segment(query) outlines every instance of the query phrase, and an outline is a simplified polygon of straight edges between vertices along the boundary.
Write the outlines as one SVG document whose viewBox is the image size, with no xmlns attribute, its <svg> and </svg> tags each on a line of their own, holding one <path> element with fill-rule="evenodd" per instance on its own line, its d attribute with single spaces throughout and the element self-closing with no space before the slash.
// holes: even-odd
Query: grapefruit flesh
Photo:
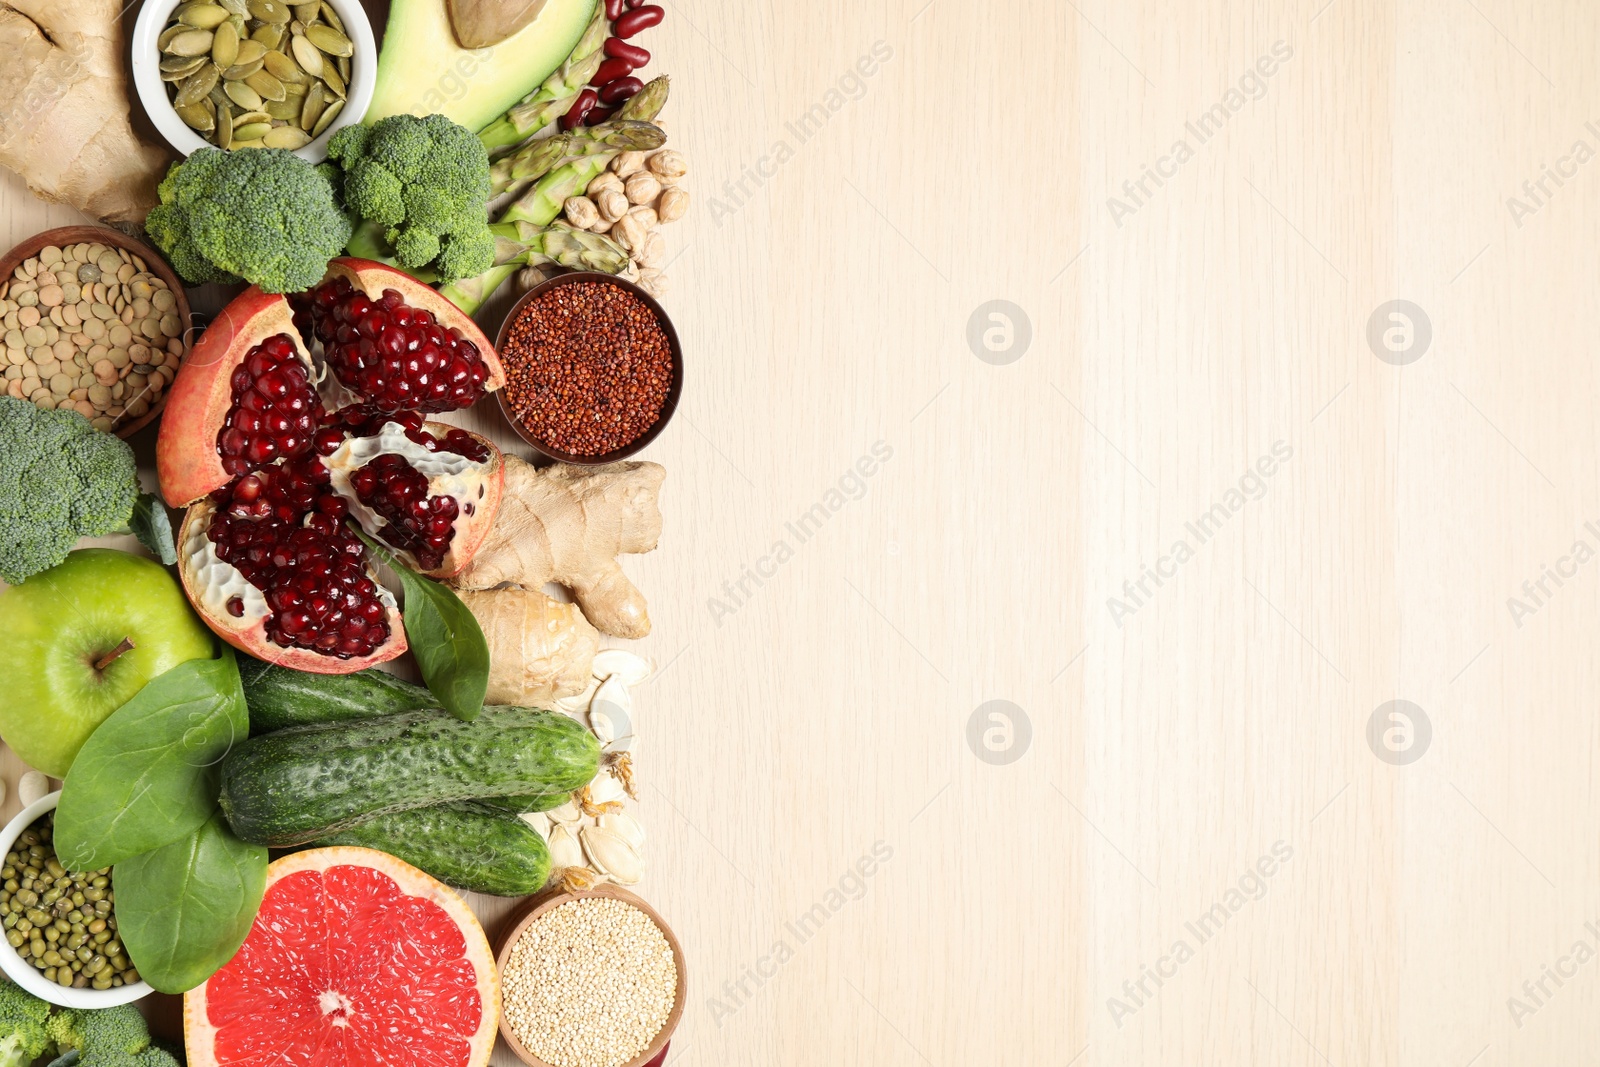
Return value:
<svg viewBox="0 0 1600 1067">
<path fill-rule="evenodd" d="M 499 988 L 492 953 L 480 926 L 460 898 L 430 876 L 387 854 L 360 848 L 311 849 L 273 862 L 264 899 L 250 935 L 232 961 L 185 998 L 185 1036 L 190 1067 L 483 1067 L 492 1052 L 498 1020 Z"/>
</svg>

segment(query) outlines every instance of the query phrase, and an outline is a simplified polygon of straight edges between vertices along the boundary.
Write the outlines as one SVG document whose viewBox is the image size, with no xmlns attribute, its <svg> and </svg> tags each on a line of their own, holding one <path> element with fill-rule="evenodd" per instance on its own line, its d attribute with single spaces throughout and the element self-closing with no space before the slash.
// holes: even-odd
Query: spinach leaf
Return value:
<svg viewBox="0 0 1600 1067">
<path fill-rule="evenodd" d="M 403 619 L 410 650 L 416 659 L 425 684 L 444 708 L 460 720 L 474 721 L 482 710 L 487 688 L 490 662 L 487 642 L 474 615 L 449 587 L 410 571 L 384 546 L 357 530 L 368 547 L 398 575 L 404 592 Z"/>
<path fill-rule="evenodd" d="M 129 957 L 143 979 L 161 993 L 180 994 L 201 984 L 231 959 L 249 934 L 264 894 L 268 862 L 267 848 L 243 843 L 231 834 L 220 811 L 186 837 L 119 863 L 114 871 L 118 933 Z"/>
<path fill-rule="evenodd" d="M 56 814 L 55 846 L 62 863 L 71 870 L 95 871 L 177 840 L 199 828 L 217 809 L 217 766 L 234 744 L 248 737 L 248 713 L 233 651 L 225 647 L 220 659 L 186 661 L 154 679 L 100 725 L 82 747 L 66 777 Z"/>
<path fill-rule="evenodd" d="M 135 535 L 141 544 L 165 565 L 172 565 L 178 562 L 170 518 L 164 505 L 158 497 L 148 493 L 141 493 L 136 499 L 133 512 L 129 522 L 129 531 Z"/>
</svg>

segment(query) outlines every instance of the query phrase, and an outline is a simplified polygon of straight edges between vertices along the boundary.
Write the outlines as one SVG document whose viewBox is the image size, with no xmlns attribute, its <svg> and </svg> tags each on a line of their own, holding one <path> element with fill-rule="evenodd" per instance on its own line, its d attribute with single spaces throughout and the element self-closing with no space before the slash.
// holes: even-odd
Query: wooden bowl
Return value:
<svg viewBox="0 0 1600 1067">
<path fill-rule="evenodd" d="M 99 243 L 125 251 L 142 259 L 150 272 L 163 280 L 175 296 L 175 310 L 186 327 L 185 342 L 186 355 L 188 346 L 187 329 L 191 327 L 190 307 L 183 283 L 155 250 L 117 230 L 93 225 L 76 225 L 52 229 L 33 235 L 15 246 L 0 259 L 0 283 L 9 282 L 18 266 L 47 246 L 61 247 L 81 243 Z M 157 418 L 169 392 L 168 388 L 143 416 L 116 428 L 115 434 L 126 439 Z"/>
<path fill-rule="evenodd" d="M 670 420 L 680 401 L 684 379 L 682 348 L 676 331 L 669 317 L 656 299 L 637 285 L 624 279 L 600 272 L 579 271 L 555 276 L 532 288 L 516 301 L 502 323 L 496 339 L 496 351 L 506 363 L 504 348 L 512 327 L 531 302 L 554 289 L 575 284 L 603 282 L 631 293 L 653 313 L 667 339 L 673 365 L 667 393 L 657 420 L 637 438 L 622 447 L 600 455 L 584 456 L 568 453 L 540 441 L 525 428 L 508 395 L 509 390 L 503 387 L 494 394 L 507 421 L 520 438 L 539 454 L 562 463 L 584 466 L 597 466 L 619 461 L 635 455 L 656 439 Z"/>
<path fill-rule="evenodd" d="M 556 888 L 529 898 L 506 918 L 495 941 L 496 964 L 502 978 L 512 949 L 529 925 L 550 910 L 577 899 L 599 897 L 620 900 L 636 908 L 648 916 L 662 932 L 673 953 L 678 979 L 674 1005 L 661 1029 L 641 1053 L 621 1067 L 645 1067 L 665 1049 L 680 1022 L 685 1008 L 688 985 L 685 959 L 679 940 L 658 912 L 638 896 L 625 889 L 609 883 L 602 883 L 591 889 L 573 893 Z M 499 1022 L 500 1034 L 513 1052 L 529 1067 L 553 1067 L 527 1050 L 518 1039 L 502 1009 Z"/>
</svg>

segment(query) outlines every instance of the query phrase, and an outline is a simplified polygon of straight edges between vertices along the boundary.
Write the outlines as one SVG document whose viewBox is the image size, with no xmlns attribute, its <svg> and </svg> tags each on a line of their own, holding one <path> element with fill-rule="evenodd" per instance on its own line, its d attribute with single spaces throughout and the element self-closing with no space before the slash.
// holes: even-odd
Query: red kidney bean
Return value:
<svg viewBox="0 0 1600 1067">
<path fill-rule="evenodd" d="M 609 106 L 617 106 L 640 91 L 643 87 L 643 83 L 640 78 L 630 76 L 613 80 L 601 87 L 598 94 L 599 103 Z"/>
<path fill-rule="evenodd" d="M 608 20 L 614 20 L 618 18 L 622 15 L 624 8 L 624 0 L 605 0 L 604 10 Z"/>
<path fill-rule="evenodd" d="M 602 62 L 589 83 L 592 86 L 599 87 L 619 78 L 626 77 L 634 71 L 634 65 L 626 60 L 618 58 L 610 58 Z"/>
<path fill-rule="evenodd" d="M 659 24 L 664 18 L 664 9 L 657 5 L 651 4 L 634 9 L 615 21 L 612 28 L 614 36 L 625 39 L 631 37 L 645 29 Z"/>
<path fill-rule="evenodd" d="M 650 62 L 651 56 L 650 52 L 643 48 L 614 37 L 608 37 L 603 46 L 604 54 L 609 57 L 623 59 L 630 63 L 635 70 L 644 67 Z"/>
<path fill-rule="evenodd" d="M 611 118 L 615 113 L 615 108 L 597 106 L 590 111 L 584 121 L 584 125 L 593 127 L 600 124 Z"/>
<path fill-rule="evenodd" d="M 644 0 L 625 0 L 625 6 L 630 10 L 637 8 Z"/>
<path fill-rule="evenodd" d="M 598 93 L 594 89 L 586 88 L 579 95 L 572 107 L 560 121 L 560 127 L 562 131 L 569 131 L 579 125 L 598 102 Z"/>
</svg>

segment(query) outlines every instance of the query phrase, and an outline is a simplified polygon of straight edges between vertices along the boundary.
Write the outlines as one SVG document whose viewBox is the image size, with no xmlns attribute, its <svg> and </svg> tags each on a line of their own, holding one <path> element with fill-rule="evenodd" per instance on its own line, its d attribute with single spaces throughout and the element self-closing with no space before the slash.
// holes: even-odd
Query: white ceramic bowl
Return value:
<svg viewBox="0 0 1600 1067">
<path fill-rule="evenodd" d="M 41 972 L 23 960 L 7 941 L 0 937 L 0 967 L 11 980 L 29 992 L 56 1005 L 77 1009 L 105 1008 L 135 1001 L 154 991 L 143 981 L 109 990 L 78 989 L 63 987 L 46 980 Z M 56 808 L 61 792 L 56 791 L 27 806 L 0 833 L 0 859 L 9 852 L 19 835 L 42 815 Z"/>
<path fill-rule="evenodd" d="M 131 54 L 134 85 L 146 113 L 166 140 L 185 156 L 212 145 L 178 118 L 171 104 L 166 84 L 160 80 L 159 55 L 156 43 L 174 11 L 184 0 L 146 0 L 137 18 L 132 36 Z M 327 0 L 345 25 L 345 33 L 353 43 L 352 72 L 346 106 L 323 134 L 295 153 L 315 164 L 326 159 L 328 139 L 340 129 L 362 120 L 376 90 L 377 48 L 371 24 L 359 0 Z"/>
</svg>

